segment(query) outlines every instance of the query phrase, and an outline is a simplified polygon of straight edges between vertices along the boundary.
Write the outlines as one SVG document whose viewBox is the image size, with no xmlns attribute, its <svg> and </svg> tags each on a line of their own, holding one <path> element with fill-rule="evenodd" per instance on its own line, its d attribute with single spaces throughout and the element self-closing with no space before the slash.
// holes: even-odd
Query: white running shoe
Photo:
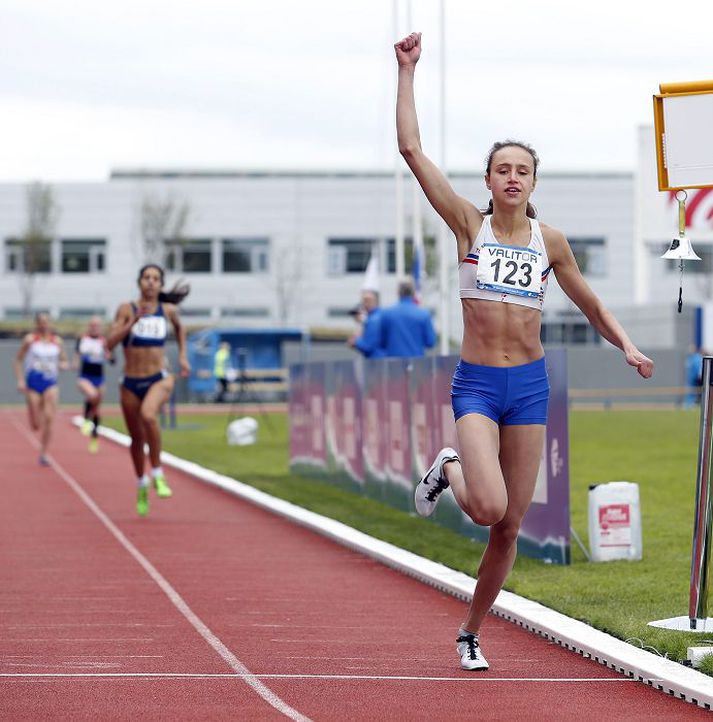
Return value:
<svg viewBox="0 0 713 722">
<path fill-rule="evenodd" d="M 414 496 L 416 511 L 420 516 L 427 517 L 433 513 L 442 491 L 449 487 L 449 483 L 443 471 L 444 462 L 459 460 L 458 454 L 453 448 L 445 447 L 438 454 L 433 464 L 416 487 Z"/>
<path fill-rule="evenodd" d="M 479 645 L 479 636 L 460 629 L 459 635 L 456 640 L 457 651 L 461 659 L 461 668 L 467 670 L 473 671 L 478 670 L 485 670 L 489 669 L 489 664 L 483 655 Z"/>
</svg>

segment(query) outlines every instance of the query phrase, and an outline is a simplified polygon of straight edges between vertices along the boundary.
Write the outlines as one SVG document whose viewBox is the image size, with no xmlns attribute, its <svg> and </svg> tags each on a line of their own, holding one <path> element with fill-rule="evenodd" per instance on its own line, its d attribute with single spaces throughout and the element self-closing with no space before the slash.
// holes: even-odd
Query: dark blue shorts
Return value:
<svg viewBox="0 0 713 722">
<path fill-rule="evenodd" d="M 123 377 L 121 382 L 124 387 L 135 395 L 139 400 L 143 400 L 152 385 L 157 382 L 167 377 L 166 372 L 162 371 L 151 376 L 145 377 Z"/>
<path fill-rule="evenodd" d="M 527 364 L 511 367 L 495 367 L 470 364 L 460 359 L 452 380 L 451 397 L 455 420 L 472 413 L 484 415 L 500 425 L 546 424 L 549 398 L 549 383 L 544 358 Z"/>
<path fill-rule="evenodd" d="M 42 395 L 47 389 L 57 384 L 57 379 L 53 377 L 48 377 L 39 371 L 31 370 L 26 374 L 26 387 L 31 390 Z"/>
<path fill-rule="evenodd" d="M 79 378 L 89 381 L 95 388 L 101 387 L 104 383 L 104 377 L 102 376 L 89 375 L 85 374 L 80 374 Z"/>
</svg>

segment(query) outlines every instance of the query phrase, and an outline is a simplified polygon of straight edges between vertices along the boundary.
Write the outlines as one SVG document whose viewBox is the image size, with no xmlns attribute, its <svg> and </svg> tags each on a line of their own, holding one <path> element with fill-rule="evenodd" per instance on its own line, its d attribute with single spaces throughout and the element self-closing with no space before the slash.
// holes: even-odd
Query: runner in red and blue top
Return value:
<svg viewBox="0 0 713 722">
<path fill-rule="evenodd" d="M 107 349 L 106 339 L 102 334 L 102 324 L 101 319 L 95 316 L 90 319 L 86 333 L 77 340 L 73 367 L 79 370 L 77 385 L 85 399 L 84 406 L 84 418 L 81 428 L 82 434 L 90 437 L 89 446 L 90 453 L 96 453 L 98 449 L 98 428 L 100 421 L 100 407 L 103 397 L 105 383 L 104 368 L 107 360 L 113 362 L 113 357 Z"/>
<path fill-rule="evenodd" d="M 622 351 L 626 362 L 645 379 L 653 375 L 654 363 L 640 352 L 583 278 L 564 233 L 537 220 L 530 198 L 536 184 L 539 159 L 531 146 L 511 139 L 493 144 L 486 160 L 485 185 L 492 195 L 489 207 L 483 211 L 455 192 L 448 179 L 422 150 L 414 94 L 414 74 L 421 52 L 421 34 L 415 32 L 394 45 L 398 64 L 397 127 L 399 149 L 433 207 L 454 233 L 458 255 L 461 306 L 464 326 L 460 357 L 452 382 L 451 395 L 459 449 L 443 448 L 415 490 L 415 508 L 421 516 L 430 516 L 445 489 L 450 488 L 460 508 L 474 523 L 489 527 L 489 540 L 478 570 L 478 578 L 471 605 L 455 640 L 462 668 L 481 671 L 489 667 L 480 647 L 479 630 L 515 562 L 519 528 L 533 496 L 544 443 L 549 391 L 544 351 L 540 338 L 542 306 L 550 273 L 601 336 Z M 480 95 L 490 117 L 497 117 L 497 109 L 490 107 L 487 89 Z"/>
<path fill-rule="evenodd" d="M 164 347 L 168 331 L 167 321 L 172 324 L 179 350 L 180 374 L 185 377 L 191 372 L 187 358 L 185 330 L 180 321 L 177 306 L 190 291 L 188 284 L 176 284 L 169 292 L 164 292 L 164 270 L 156 264 L 149 264 L 140 269 L 138 280 L 140 296 L 138 301 L 120 304 L 106 345 L 109 351 L 121 342 L 124 349 L 124 374 L 120 383 L 120 398 L 123 415 L 131 438 L 131 458 L 138 480 L 136 509 L 140 516 L 146 515 L 149 507 L 148 496 L 149 478 L 145 473 L 145 459 L 144 444 L 148 445 L 153 485 L 159 497 L 170 497 L 172 492 L 166 481 L 160 461 L 161 447 L 161 435 L 158 417 L 160 409 L 169 399 L 174 387 L 174 377 L 167 369 Z"/>
<path fill-rule="evenodd" d="M 35 318 L 35 330 L 25 336 L 15 360 L 15 371 L 18 391 L 25 395 L 31 429 L 39 432 L 40 440 L 40 448 L 39 463 L 45 467 L 49 464 L 47 450 L 51 436 L 52 426 L 59 397 L 59 390 L 57 384 L 59 371 L 69 368 L 61 337 L 52 332 L 49 315 L 45 313 L 38 313 Z"/>
</svg>

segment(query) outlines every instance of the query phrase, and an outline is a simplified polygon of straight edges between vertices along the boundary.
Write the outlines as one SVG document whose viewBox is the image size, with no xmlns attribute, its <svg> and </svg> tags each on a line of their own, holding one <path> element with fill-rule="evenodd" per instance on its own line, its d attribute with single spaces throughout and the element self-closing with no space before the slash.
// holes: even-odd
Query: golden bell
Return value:
<svg viewBox="0 0 713 722">
<path fill-rule="evenodd" d="M 702 260 L 695 252 L 692 247 L 690 239 L 684 235 L 673 239 L 668 250 L 660 258 L 671 260 Z"/>
</svg>

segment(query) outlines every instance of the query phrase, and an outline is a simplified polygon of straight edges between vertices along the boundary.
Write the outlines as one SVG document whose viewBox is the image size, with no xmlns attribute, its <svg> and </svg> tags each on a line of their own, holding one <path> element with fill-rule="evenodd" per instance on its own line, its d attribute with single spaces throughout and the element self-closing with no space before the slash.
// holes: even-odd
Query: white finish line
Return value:
<svg viewBox="0 0 713 722">
<path fill-rule="evenodd" d="M 492 609 L 493 613 L 543 637 L 645 684 L 707 709 L 713 708 L 713 678 L 680 664 L 635 647 L 534 601 L 525 599 L 511 592 L 501 591 Z M 476 582 L 474 578 L 365 534 L 342 523 L 315 513 L 261 491 L 241 482 L 164 451 L 161 456 L 162 462 L 319 533 L 345 546 L 360 552 L 397 570 L 465 601 L 470 602 Z M 130 443 L 129 437 L 107 427 L 100 427 L 100 434 L 127 448 Z M 77 426 L 81 417 L 75 417 L 73 421 Z"/>
<path fill-rule="evenodd" d="M 505 682 L 510 683 L 522 682 L 571 683 L 638 683 L 638 681 L 630 678 L 601 678 L 597 677 L 579 678 L 523 678 L 519 677 L 501 678 L 478 676 L 448 677 L 380 675 L 271 674 L 192 673 L 0 673 L 0 678 L 15 678 L 34 679 L 38 678 L 83 679 L 99 678 L 194 679 L 243 679 L 248 676 L 256 678 L 267 679 L 341 680 L 416 681 L 483 683 Z"/>
</svg>

